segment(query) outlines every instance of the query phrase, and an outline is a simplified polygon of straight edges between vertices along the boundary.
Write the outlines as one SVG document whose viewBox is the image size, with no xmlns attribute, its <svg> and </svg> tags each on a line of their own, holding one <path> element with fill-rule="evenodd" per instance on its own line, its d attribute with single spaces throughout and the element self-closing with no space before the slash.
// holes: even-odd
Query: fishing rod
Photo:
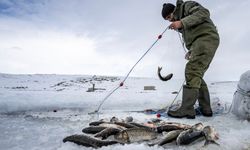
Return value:
<svg viewBox="0 0 250 150">
<path fill-rule="evenodd" d="M 184 80 L 180 87 L 179 91 L 178 91 L 176 96 L 175 97 L 172 101 L 170 105 L 167 105 L 163 107 L 160 109 L 150 109 L 144 110 L 130 111 L 127 112 L 138 112 L 142 113 L 141 112 L 145 113 L 145 112 L 149 113 L 153 113 L 151 112 L 158 114 L 163 111 L 165 112 L 169 110 L 172 107 L 180 93 L 183 88 L 183 84 L 184 85 L 186 81 L 184 78 Z M 185 43 L 180 34 L 176 29 L 176 31 L 179 37 L 184 53 L 186 54 L 188 51 L 185 46 Z M 158 66 L 158 75 L 161 80 L 163 80 L 160 78 L 162 78 L 160 74 L 160 72 L 162 68 L 159 68 Z M 170 75 L 172 75 L 171 73 Z"/>
<path fill-rule="evenodd" d="M 98 113 L 101 107 L 108 98 L 117 90 L 124 85 L 125 81 L 126 81 L 130 74 L 138 63 L 142 60 L 145 56 L 154 46 L 162 37 L 165 32 L 166 32 L 169 28 L 170 30 L 169 25 L 157 38 L 155 42 L 153 42 L 153 43 L 147 50 L 138 60 L 132 67 L 127 74 L 120 84 L 116 87 L 109 93 L 107 95 L 101 102 L 96 110 L 92 112 L 88 113 L 89 114 L 94 114 Z"/>
</svg>

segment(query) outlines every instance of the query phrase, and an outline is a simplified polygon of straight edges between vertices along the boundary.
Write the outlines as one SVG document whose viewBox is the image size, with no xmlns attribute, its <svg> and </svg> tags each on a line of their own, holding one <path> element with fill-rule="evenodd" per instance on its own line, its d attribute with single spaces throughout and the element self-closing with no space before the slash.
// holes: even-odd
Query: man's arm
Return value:
<svg viewBox="0 0 250 150">
<path fill-rule="evenodd" d="M 184 11 L 185 11 L 184 13 L 188 15 L 182 19 L 181 20 L 182 24 L 185 30 L 186 29 L 191 28 L 193 26 L 203 23 L 206 19 L 210 17 L 210 14 L 208 10 L 196 2 L 192 1 L 189 1 L 188 3 L 187 1 L 184 7 Z"/>
</svg>

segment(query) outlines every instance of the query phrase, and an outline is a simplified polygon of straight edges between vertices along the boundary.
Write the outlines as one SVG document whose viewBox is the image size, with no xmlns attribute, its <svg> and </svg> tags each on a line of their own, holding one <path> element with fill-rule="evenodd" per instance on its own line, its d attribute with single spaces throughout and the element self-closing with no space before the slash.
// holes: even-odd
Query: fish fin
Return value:
<svg viewBox="0 0 250 150">
<path fill-rule="evenodd" d="M 206 140 L 204 144 L 204 146 L 207 146 L 209 144 L 214 144 L 219 146 L 221 144 L 218 143 L 213 140 Z"/>
</svg>

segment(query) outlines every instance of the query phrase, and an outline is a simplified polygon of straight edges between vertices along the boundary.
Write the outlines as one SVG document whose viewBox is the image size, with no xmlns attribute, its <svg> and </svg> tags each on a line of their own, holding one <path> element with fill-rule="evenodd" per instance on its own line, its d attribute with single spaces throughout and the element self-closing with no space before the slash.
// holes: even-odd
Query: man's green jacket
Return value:
<svg viewBox="0 0 250 150">
<path fill-rule="evenodd" d="M 187 48 L 190 49 L 191 46 L 194 41 L 198 38 L 204 36 L 209 36 L 209 38 L 212 38 L 219 39 L 219 36 L 216 28 L 214 24 L 210 18 L 210 14 L 208 9 L 205 8 L 198 3 L 193 1 L 189 1 L 183 2 L 183 0 L 177 0 L 176 7 L 173 13 L 174 14 L 174 18 L 176 21 L 179 20 L 182 22 L 183 28 L 179 30 L 181 32 Z"/>
</svg>

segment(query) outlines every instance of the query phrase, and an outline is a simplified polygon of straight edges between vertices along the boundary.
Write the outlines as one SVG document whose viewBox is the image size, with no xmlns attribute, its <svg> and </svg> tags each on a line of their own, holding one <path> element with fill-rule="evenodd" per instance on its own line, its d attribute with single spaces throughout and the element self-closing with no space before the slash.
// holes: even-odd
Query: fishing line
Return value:
<svg viewBox="0 0 250 150">
<path fill-rule="evenodd" d="M 182 89 L 185 82 L 185 81 L 184 79 L 183 83 L 182 83 L 180 88 L 177 94 L 172 102 L 169 106 L 170 107 L 167 106 L 163 108 L 168 111 L 168 109 L 170 109 L 173 105 L 180 93 Z"/>
<path fill-rule="evenodd" d="M 180 39 L 181 44 L 185 53 L 185 55 L 188 51 L 185 46 L 185 43 L 183 39 L 180 34 L 180 32 L 176 31 L 177 32 Z"/>
<path fill-rule="evenodd" d="M 87 113 L 90 114 L 94 114 L 98 113 L 101 107 L 108 98 L 117 90 L 124 85 L 125 81 L 126 81 L 130 74 L 138 63 L 142 60 L 145 56 L 153 47 L 162 37 L 165 32 L 169 29 L 169 25 L 158 37 L 157 39 L 148 49 L 140 58 L 133 66 L 127 74 L 121 83 L 116 87 L 109 93 L 108 94 L 101 102 L 96 110 L 93 112 Z"/>
<path fill-rule="evenodd" d="M 169 106 L 170 107 L 166 106 L 162 109 L 166 109 L 164 110 L 168 111 L 168 109 L 170 109 L 173 105 L 180 93 L 183 88 L 183 86 L 185 83 L 186 82 L 184 78 L 184 80 L 183 83 L 182 83 L 180 88 L 177 94 Z M 188 51 L 185 46 L 185 43 L 182 37 L 181 36 L 179 31 L 178 30 L 174 30 L 176 31 L 178 35 L 182 46 L 185 54 L 188 52 Z"/>
</svg>

